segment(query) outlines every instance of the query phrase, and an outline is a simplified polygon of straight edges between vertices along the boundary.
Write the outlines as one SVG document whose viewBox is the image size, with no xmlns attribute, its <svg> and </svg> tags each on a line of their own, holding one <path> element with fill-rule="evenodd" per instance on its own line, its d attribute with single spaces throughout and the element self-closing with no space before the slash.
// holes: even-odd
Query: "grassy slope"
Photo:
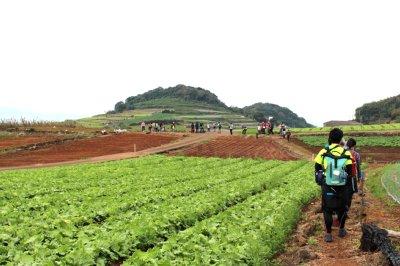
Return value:
<svg viewBox="0 0 400 266">
<path fill-rule="evenodd" d="M 138 125 L 141 121 L 150 122 L 156 120 L 172 120 L 176 121 L 181 125 L 180 129 L 183 129 L 183 126 L 195 121 L 204 122 L 220 122 L 226 125 L 227 123 L 232 122 L 236 124 L 255 124 L 255 121 L 239 114 L 233 113 L 230 109 L 198 102 L 190 102 L 172 98 L 161 98 L 154 100 L 138 103 L 135 110 L 111 115 L 104 114 L 77 120 L 78 123 L 84 126 L 102 128 L 104 127 L 115 128 L 119 127 L 124 128 L 139 129 Z M 163 113 L 161 112 L 166 109 L 170 109 L 174 110 L 174 113 Z"/>
</svg>

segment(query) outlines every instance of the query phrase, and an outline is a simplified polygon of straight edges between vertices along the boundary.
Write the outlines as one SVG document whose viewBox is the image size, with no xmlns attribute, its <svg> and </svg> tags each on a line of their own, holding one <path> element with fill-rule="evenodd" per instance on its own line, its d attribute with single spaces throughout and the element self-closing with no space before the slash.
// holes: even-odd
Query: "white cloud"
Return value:
<svg viewBox="0 0 400 266">
<path fill-rule="evenodd" d="M 393 1 L 213 1 L 147 1 L 0 1 L 0 108 L 11 107 L 44 114 L 60 113 L 70 117 L 93 115 L 113 108 L 114 102 L 159 86 L 167 87 L 182 84 L 204 87 L 211 90 L 229 105 L 243 106 L 260 101 L 271 102 L 289 107 L 312 123 L 319 124 L 330 119 L 352 119 L 355 108 L 366 102 L 400 94 L 400 34 L 399 1 Z"/>
</svg>

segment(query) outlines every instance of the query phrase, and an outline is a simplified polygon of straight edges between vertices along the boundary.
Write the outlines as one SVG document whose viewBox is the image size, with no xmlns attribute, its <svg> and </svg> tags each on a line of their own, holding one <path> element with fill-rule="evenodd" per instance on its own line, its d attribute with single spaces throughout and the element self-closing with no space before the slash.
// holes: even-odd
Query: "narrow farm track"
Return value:
<svg viewBox="0 0 400 266">
<path fill-rule="evenodd" d="M 284 148 L 281 148 L 286 150 L 298 158 L 309 160 L 313 160 L 315 158 L 313 158 L 315 154 L 311 152 L 303 147 L 296 144 L 291 141 L 287 141 L 287 140 L 280 137 L 274 137 L 274 141 Z"/>
<path fill-rule="evenodd" d="M 286 246 L 286 251 L 277 258 L 281 265 L 295 265 L 299 264 L 316 266 L 321 265 L 387 265 L 383 257 L 379 252 L 373 253 L 360 251 L 361 227 L 361 223 L 375 223 L 380 227 L 389 229 L 398 227 L 398 217 L 400 217 L 400 206 L 395 206 L 390 208 L 367 192 L 366 196 L 362 197 L 354 195 L 353 203 L 349 213 L 349 218 L 346 224 L 348 235 L 342 239 L 337 236 L 338 228 L 333 228 L 334 243 L 325 243 L 323 239 L 323 223 L 320 200 L 315 201 L 303 210 L 303 217 L 291 239 Z"/>
<path fill-rule="evenodd" d="M 352 204 L 346 226 L 349 235 L 342 239 L 337 236 L 337 228 L 333 229 L 334 239 L 334 243 L 325 243 L 323 239 L 323 219 L 321 211 L 321 198 L 317 199 L 313 202 L 303 209 L 303 215 L 302 219 L 298 224 L 290 240 L 286 245 L 285 252 L 277 257 L 277 261 L 282 265 L 313 265 L 311 266 L 323 265 L 387 265 L 380 252 L 376 253 L 361 252 L 359 248 L 361 236 L 361 224 L 367 222 L 373 222 L 384 228 L 397 228 L 400 215 L 400 206 L 389 208 L 379 200 L 372 196 L 367 190 L 366 196 L 362 197 L 354 195 Z M 318 152 L 315 148 L 314 153 L 297 142 L 288 142 L 279 138 L 278 142 L 294 153 L 301 156 L 306 159 L 310 159 Z"/>
<path fill-rule="evenodd" d="M 169 151 L 182 148 L 199 143 L 206 142 L 217 137 L 217 134 L 193 134 L 189 135 L 175 134 L 148 134 L 135 133 L 143 137 L 137 139 L 133 138 L 129 138 L 129 134 L 101 137 L 90 140 L 80 140 L 55 146 L 48 149 L 44 149 L 36 151 L 26 151 L 9 154 L 4 154 L 0 155 L 0 170 L 24 169 L 31 168 L 46 167 L 87 163 L 92 163 L 110 161 L 132 158 L 153 154 L 163 153 Z M 136 152 L 133 151 L 136 146 Z"/>
</svg>

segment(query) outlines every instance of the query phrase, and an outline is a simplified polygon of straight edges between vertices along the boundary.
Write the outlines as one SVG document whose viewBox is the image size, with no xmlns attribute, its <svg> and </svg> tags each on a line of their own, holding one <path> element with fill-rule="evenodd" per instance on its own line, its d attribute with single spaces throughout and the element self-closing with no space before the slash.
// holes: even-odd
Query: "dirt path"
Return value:
<svg viewBox="0 0 400 266">
<path fill-rule="evenodd" d="M 348 234 L 344 239 L 337 237 L 338 228 L 333 229 L 334 243 L 327 243 L 323 241 L 324 232 L 323 219 L 321 211 L 321 200 L 317 199 L 306 207 L 303 211 L 302 218 L 290 240 L 286 245 L 285 252 L 276 258 L 281 265 L 311 265 L 315 266 L 326 265 L 385 265 L 386 262 L 380 253 L 372 253 L 362 252 L 359 250 L 361 235 L 361 223 L 372 222 L 383 228 L 394 229 L 399 230 L 400 206 L 389 207 L 369 193 L 367 188 L 366 196 L 362 197 L 358 195 L 354 195 L 352 206 L 349 212 L 349 218 L 346 222 L 346 226 Z M 288 142 L 281 138 L 274 138 L 274 140 L 299 158 L 312 160 L 315 154 L 311 151 L 294 142 Z M 377 166 L 371 165 L 371 168 Z"/>
<path fill-rule="evenodd" d="M 400 206 L 389 207 L 370 194 L 367 189 L 365 198 L 354 194 L 352 207 L 349 212 L 349 218 L 346 222 L 346 228 L 349 234 L 344 238 L 338 238 L 338 228 L 333 228 L 334 243 L 327 243 L 323 241 L 324 231 L 323 220 L 321 210 L 321 203 L 320 199 L 314 201 L 303 210 L 302 218 L 290 240 L 287 244 L 285 249 L 286 251 L 277 258 L 280 264 L 285 265 L 299 265 L 297 264 L 318 266 L 323 265 L 386 265 L 386 261 L 379 252 L 374 253 L 363 252 L 359 250 L 361 235 L 361 224 L 372 222 L 383 228 L 394 229 L 398 228 L 398 220 L 400 216 Z"/>
<path fill-rule="evenodd" d="M 315 154 L 301 146 L 300 146 L 295 143 L 291 141 L 290 142 L 283 138 L 278 136 L 272 136 L 273 141 L 277 143 L 286 150 L 292 154 L 296 157 L 300 159 L 312 160 L 315 158 L 313 158 Z"/>
<path fill-rule="evenodd" d="M 65 161 L 61 162 L 50 163 L 40 164 L 34 164 L 18 166 L 10 167 L 0 167 L 0 171 L 2 170 L 23 169 L 43 167 L 48 167 L 55 166 L 76 164 L 85 163 L 90 163 L 110 161 L 131 158 L 153 154 L 161 153 L 177 149 L 211 140 L 221 135 L 212 133 L 210 134 L 191 134 L 185 137 L 179 139 L 175 141 L 159 146 L 135 152 L 126 152 L 120 153 L 101 156 L 93 157 L 85 159 Z"/>
</svg>

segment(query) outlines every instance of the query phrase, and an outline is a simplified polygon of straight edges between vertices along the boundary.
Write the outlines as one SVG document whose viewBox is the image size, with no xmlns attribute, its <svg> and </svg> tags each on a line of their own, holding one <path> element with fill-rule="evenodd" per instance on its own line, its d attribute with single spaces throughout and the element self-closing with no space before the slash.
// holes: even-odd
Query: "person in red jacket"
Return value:
<svg viewBox="0 0 400 266">
<path fill-rule="evenodd" d="M 352 173 L 355 178 L 356 176 L 354 191 L 354 193 L 358 191 L 359 195 L 364 195 L 364 191 L 363 190 L 364 186 L 365 176 L 363 172 L 361 170 L 361 158 L 360 154 L 356 150 L 356 140 L 353 138 L 349 138 L 346 144 L 346 145 L 352 155 L 353 161 L 353 166 Z M 358 187 L 356 181 L 360 182 Z"/>
</svg>

